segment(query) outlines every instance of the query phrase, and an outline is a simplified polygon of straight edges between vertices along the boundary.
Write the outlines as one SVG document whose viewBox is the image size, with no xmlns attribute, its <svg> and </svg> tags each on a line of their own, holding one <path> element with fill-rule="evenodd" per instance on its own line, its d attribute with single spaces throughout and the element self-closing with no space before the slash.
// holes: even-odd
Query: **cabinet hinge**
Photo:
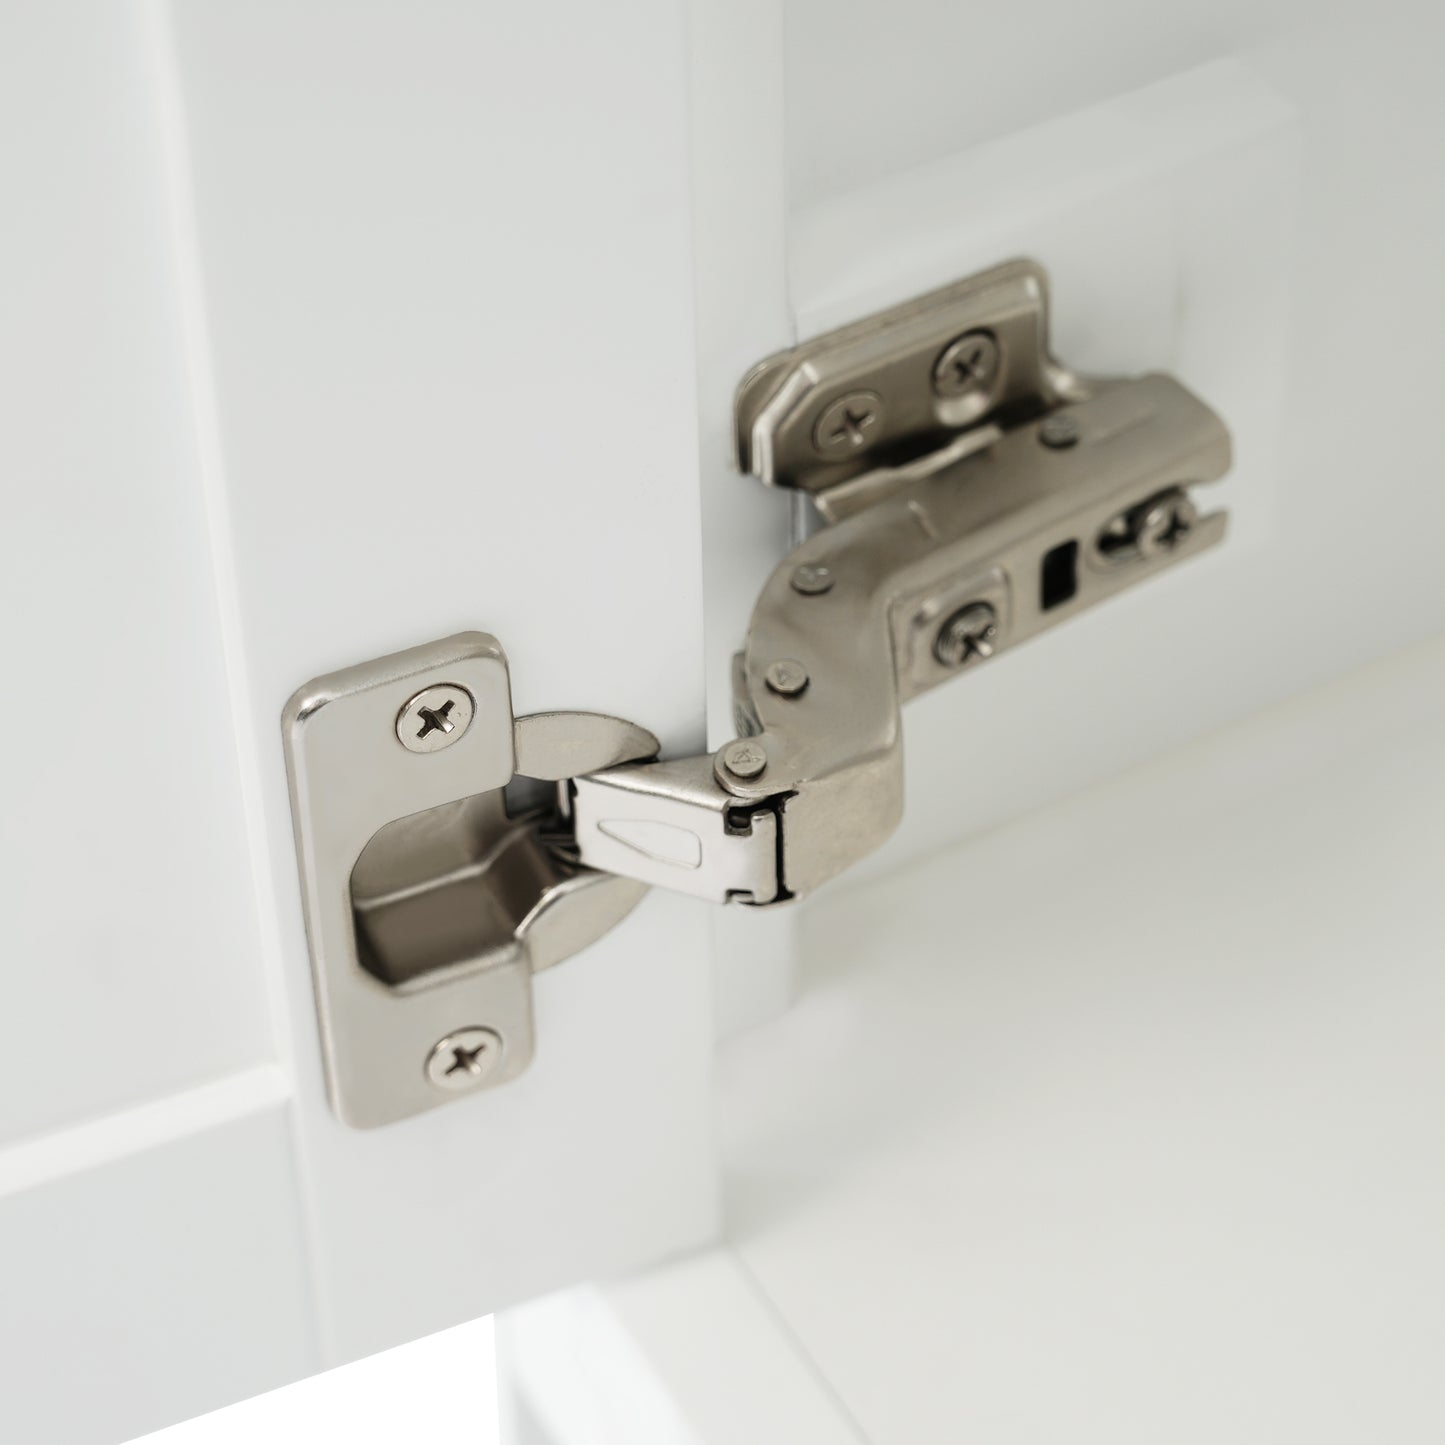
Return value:
<svg viewBox="0 0 1445 1445">
<path fill-rule="evenodd" d="M 469 633 L 316 680 L 292 698 L 284 721 L 303 886 L 333 1101 L 357 1125 L 381 1123 L 517 1074 L 531 1056 L 530 974 L 581 949 L 621 919 L 650 884 L 718 901 L 770 906 L 809 893 L 876 848 L 898 824 L 903 804 L 900 704 L 1222 540 L 1226 514 L 1200 512 L 1190 489 L 1222 477 L 1230 463 L 1230 435 L 1216 414 L 1171 376 L 1082 377 L 1049 355 L 1046 274 L 1032 261 L 1014 261 L 766 359 L 743 380 L 735 405 L 740 470 L 809 498 L 812 529 L 763 586 L 734 669 L 738 736 L 711 755 L 661 760 L 652 734 L 620 720 L 570 712 L 512 719 L 505 658 L 493 637 Z"/>
</svg>

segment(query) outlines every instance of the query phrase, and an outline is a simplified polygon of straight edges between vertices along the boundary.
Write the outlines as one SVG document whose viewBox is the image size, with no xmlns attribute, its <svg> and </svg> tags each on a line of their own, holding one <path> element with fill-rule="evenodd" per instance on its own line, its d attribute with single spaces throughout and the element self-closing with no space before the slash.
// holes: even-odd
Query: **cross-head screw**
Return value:
<svg viewBox="0 0 1445 1445">
<path fill-rule="evenodd" d="M 1133 525 L 1134 543 L 1141 557 L 1149 557 L 1171 550 L 1182 542 L 1192 529 L 1197 519 L 1197 510 L 1187 494 L 1179 489 L 1173 489 L 1153 499 L 1141 509 Z"/>
<path fill-rule="evenodd" d="M 1101 529 L 1096 544 L 1099 554 L 1106 560 L 1147 559 L 1175 549 L 1190 535 L 1198 519 L 1197 509 L 1187 493 L 1179 486 L 1166 490 L 1114 517 Z"/>
<path fill-rule="evenodd" d="M 502 1058 L 504 1047 L 502 1037 L 490 1028 L 470 1027 L 455 1031 L 439 1041 L 428 1056 L 425 1068 L 427 1076 L 434 1085 L 452 1091 L 470 1089 L 482 1083 L 494 1073 Z"/>
<path fill-rule="evenodd" d="M 465 689 L 451 684 L 441 684 L 428 687 L 411 698 L 398 715 L 396 723 L 396 737 L 410 752 L 426 753 L 438 751 L 459 740 L 469 727 L 475 711 L 473 698 Z"/>
<path fill-rule="evenodd" d="M 974 661 L 986 659 L 994 654 L 997 638 L 997 616 L 993 606 L 984 602 L 973 602 L 953 614 L 940 627 L 933 650 L 938 661 L 949 667 L 960 668 Z"/>
<path fill-rule="evenodd" d="M 1001 349 L 993 334 L 985 330 L 975 330 L 958 337 L 945 348 L 935 363 L 933 373 L 933 387 L 939 396 L 952 399 L 976 394 L 991 389 L 1000 371 Z"/>
<path fill-rule="evenodd" d="M 840 459 L 862 452 L 877 440 L 882 431 L 883 403 L 878 394 L 868 391 L 857 391 L 838 398 L 823 409 L 815 422 L 813 438 L 816 451 L 824 458 Z"/>
</svg>

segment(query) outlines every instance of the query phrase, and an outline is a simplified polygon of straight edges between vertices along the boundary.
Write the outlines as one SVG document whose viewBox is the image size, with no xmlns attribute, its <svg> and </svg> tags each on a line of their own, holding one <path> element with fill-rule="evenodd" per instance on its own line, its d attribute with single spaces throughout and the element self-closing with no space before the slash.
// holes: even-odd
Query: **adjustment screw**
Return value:
<svg viewBox="0 0 1445 1445">
<path fill-rule="evenodd" d="M 493 1074 L 501 1061 L 504 1047 L 502 1037 L 490 1028 L 470 1027 L 453 1032 L 439 1041 L 428 1056 L 425 1067 L 428 1079 L 436 1086 L 451 1091 L 460 1091 L 478 1086 Z"/>
<path fill-rule="evenodd" d="M 832 589 L 835 579 L 830 569 L 824 564 L 801 564 L 795 569 L 790 580 L 793 590 L 804 595 L 818 595 L 826 593 Z"/>
<path fill-rule="evenodd" d="M 396 721 L 396 735 L 405 748 L 418 753 L 435 752 L 450 746 L 465 734 L 474 716 L 474 700 L 465 689 L 451 684 L 429 686 L 405 703 Z"/>
<path fill-rule="evenodd" d="M 839 398 L 823 409 L 815 424 L 813 437 L 815 448 L 823 458 L 840 459 L 863 451 L 875 441 L 880 433 L 883 410 L 882 399 L 875 392 L 857 391 Z"/>
<path fill-rule="evenodd" d="M 765 672 L 765 680 L 769 689 L 780 696 L 794 697 L 800 694 L 808 687 L 810 680 L 809 674 L 802 663 L 794 659 L 781 659 L 770 663 Z"/>
<path fill-rule="evenodd" d="M 1174 489 L 1155 498 L 1139 509 L 1132 522 L 1132 540 L 1140 557 L 1151 557 L 1172 549 L 1185 539 L 1197 520 L 1197 508 L 1182 490 Z"/>
<path fill-rule="evenodd" d="M 746 780 L 758 777 L 766 770 L 767 756 L 763 747 L 751 739 L 737 739 L 725 746 L 719 755 L 725 769 L 734 776 Z"/>
<path fill-rule="evenodd" d="M 974 602 L 955 613 L 940 628 L 934 647 L 935 655 L 940 662 L 949 667 L 961 667 L 975 659 L 988 659 L 995 650 L 997 634 L 997 620 L 994 608 L 987 603 Z"/>
<path fill-rule="evenodd" d="M 1000 368 L 1001 352 L 995 337 L 988 331 L 979 330 L 966 333 L 950 343 L 938 357 L 933 370 L 933 387 L 940 397 L 957 398 L 985 391 L 993 385 Z"/>
<path fill-rule="evenodd" d="M 1046 417 L 1041 423 L 1038 430 L 1039 441 L 1046 447 L 1053 449 L 1067 449 L 1077 444 L 1081 436 L 1081 429 L 1076 418 L 1070 412 L 1055 412 Z"/>
</svg>

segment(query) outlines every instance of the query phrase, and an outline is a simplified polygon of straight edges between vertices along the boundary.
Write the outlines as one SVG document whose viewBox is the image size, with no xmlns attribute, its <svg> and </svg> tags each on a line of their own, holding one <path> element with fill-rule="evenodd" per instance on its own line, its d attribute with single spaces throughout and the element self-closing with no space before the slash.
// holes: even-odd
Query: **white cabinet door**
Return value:
<svg viewBox="0 0 1445 1445">
<path fill-rule="evenodd" d="M 325 1099 L 282 751 L 281 708 L 308 677 L 467 628 L 491 629 L 508 649 L 517 712 L 577 707 L 642 719 L 674 749 L 702 743 L 698 455 L 683 15 L 661 0 L 625 8 L 232 3 L 10 7 L 0 19 L 7 274 L 5 473 L 7 992 L 0 1018 L 0 1435 L 29 1442 L 118 1440 L 581 1278 L 632 1267 L 708 1238 L 716 1216 L 708 1091 L 712 1006 L 706 905 L 656 894 L 587 958 L 536 980 L 538 1058 L 517 1082 L 377 1132 L 340 1125 Z"/>
<path fill-rule="evenodd" d="M 631 1270 L 714 1238 L 720 1229 L 712 1109 L 715 960 L 729 1029 L 775 1013 L 789 992 L 792 923 L 657 893 L 584 956 L 536 978 L 538 1058 L 519 1080 L 375 1132 L 346 1129 L 326 1102 L 278 719 L 307 678 L 471 627 L 494 632 L 508 651 L 516 712 L 582 708 L 636 720 L 681 754 L 732 735 L 728 659 L 792 529 L 786 500 L 735 474 L 729 433 L 735 383 L 766 352 L 1018 254 L 1051 268 L 1059 354 L 1086 371 L 1172 370 L 1224 414 L 1237 441 L 1230 544 L 909 710 L 907 823 L 869 870 L 884 873 L 1445 626 L 1437 557 L 1445 490 L 1432 486 L 1445 204 L 1433 177 L 1445 120 L 1434 64 L 1445 20 L 1405 3 L 1363 18 L 1303 1 L 998 7 L 765 0 L 629 0 L 623 5 L 69 0 L 0 15 L 6 274 L 4 474 L 6 995 L 0 1037 L 0 1427 L 26 1442 L 111 1442 L 575 1281 Z"/>
</svg>

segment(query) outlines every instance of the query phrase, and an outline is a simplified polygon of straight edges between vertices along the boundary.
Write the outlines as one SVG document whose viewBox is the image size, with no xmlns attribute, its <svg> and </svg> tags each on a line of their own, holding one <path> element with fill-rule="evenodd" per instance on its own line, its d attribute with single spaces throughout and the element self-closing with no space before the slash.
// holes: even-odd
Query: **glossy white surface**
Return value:
<svg viewBox="0 0 1445 1445">
<path fill-rule="evenodd" d="M 1445 1180 L 1441 876 L 1445 867 L 1445 641 L 1434 641 L 897 875 L 811 909 L 805 929 L 805 991 L 791 1014 L 728 1046 L 722 1074 L 729 1215 L 727 1245 L 631 1282 L 544 1301 L 502 1324 L 519 1357 L 505 1361 L 519 1390 L 566 1399 L 594 1345 L 623 1333 L 638 1364 L 588 1381 L 618 1439 L 661 1440 L 633 1401 L 663 1399 L 705 1445 L 822 1439 L 896 1445 L 938 1440 L 1137 1442 L 1436 1440 L 1445 1424 L 1442 1378 Z M 814 1436 L 787 1429 L 782 1408 L 802 1395 L 821 1407 Z M 594 1437 L 557 1415 L 547 1445 L 581 1445 Z"/>
<path fill-rule="evenodd" d="M 1436 641 L 812 912 L 807 924 L 804 996 L 792 1014 L 731 1047 L 723 1069 L 731 1233 L 739 1258 L 873 1445 L 909 1445 L 946 1426 L 956 1439 L 1138 1441 L 1434 1439 L 1444 1427 L 1445 1269 L 1445 1070 L 1437 1027 L 1445 1005 L 1445 918 L 1439 907 L 1445 845 L 1445 644 Z"/>
<path fill-rule="evenodd" d="M 1054 0 L 1031 7 L 965 7 L 942 0 L 910 0 L 884 22 L 867 0 L 789 0 L 786 10 L 788 82 L 787 134 L 790 190 L 800 206 L 1015 133 L 1217 59 L 1238 58 L 1308 102 L 1312 121 L 1332 145 L 1318 156 L 1316 201 L 1328 201 L 1343 218 L 1350 209 L 1349 192 L 1325 193 L 1331 173 L 1356 181 L 1355 195 L 1379 194 L 1370 179 L 1391 185 L 1418 162 L 1438 123 L 1438 98 L 1428 80 L 1440 13 L 1428 0 L 1400 0 L 1365 13 L 1341 0 L 1223 0 L 1207 7 L 1136 0 L 1104 0 L 1085 8 Z M 1358 212 L 1346 223 L 1351 234 L 1363 233 L 1369 216 Z M 1397 235 L 1379 244 L 1405 249 L 1417 241 Z M 1438 212 L 1438 195 L 1418 203 Z"/>
</svg>

